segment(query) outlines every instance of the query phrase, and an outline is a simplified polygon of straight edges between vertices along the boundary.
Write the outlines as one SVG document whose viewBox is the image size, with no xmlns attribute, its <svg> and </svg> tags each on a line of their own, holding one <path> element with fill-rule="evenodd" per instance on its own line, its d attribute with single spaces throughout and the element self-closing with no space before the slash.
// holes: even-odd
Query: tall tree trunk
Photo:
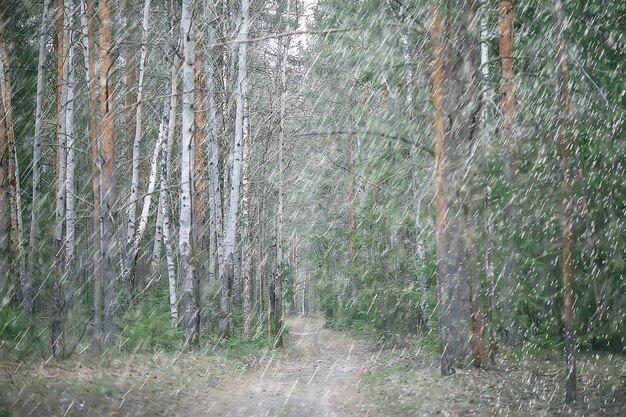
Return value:
<svg viewBox="0 0 626 417">
<path fill-rule="evenodd" d="M 194 243 L 195 255 L 194 257 L 197 294 L 196 298 L 200 306 L 204 305 L 205 295 L 207 291 L 206 285 L 207 261 L 206 204 L 206 188 L 205 184 L 206 170 L 206 129 L 205 120 L 206 112 L 205 108 L 206 98 L 206 94 L 203 90 L 205 81 L 203 71 L 204 71 L 201 54 L 196 54 L 195 95 L 195 124 L 196 128 L 194 138 L 194 171 L 193 175 L 194 185 L 194 199 L 193 203 L 194 209 L 193 218 L 194 228 Z M 200 281 L 203 281 L 203 287 L 199 285 Z"/>
<path fill-rule="evenodd" d="M 209 267 L 208 276 L 212 291 L 216 281 L 217 271 L 219 267 L 223 228 L 223 215 L 222 196 L 219 175 L 219 164 L 220 152 L 218 134 L 216 92 L 217 88 L 217 74 L 215 70 L 214 58 L 215 48 L 210 46 L 203 61 L 205 73 L 206 91 L 207 102 L 206 107 L 206 114 L 208 142 L 207 146 L 208 158 L 208 181 L 209 185 L 208 202 L 210 216 L 209 223 Z M 207 45 L 213 45 L 216 40 L 216 31 L 215 24 L 217 17 L 208 5 L 205 6 L 206 32 Z"/>
<path fill-rule="evenodd" d="M 113 210 L 116 200 L 115 177 L 115 153 L 116 137 L 114 111 L 115 111 L 112 79 L 114 66 L 112 55 L 111 4 L 111 0 L 101 0 L 99 7 L 101 21 L 100 36 L 100 86 L 102 142 L 102 212 L 102 263 L 104 294 L 104 318 L 103 323 L 104 343 L 108 344 L 115 329 L 115 317 L 118 305 L 118 283 L 117 262 L 118 250 L 116 238 L 116 223 Z"/>
<path fill-rule="evenodd" d="M 126 90 L 125 95 L 125 107 L 128 111 L 126 121 L 126 137 L 127 143 L 125 143 L 127 155 L 126 156 L 130 161 L 133 157 L 133 149 L 134 139 L 136 135 L 137 99 L 137 75 L 136 38 L 137 21 L 135 8 L 136 0 L 124 0 L 125 25 L 122 37 L 126 45 L 124 49 L 125 75 Z M 121 9 L 122 5 L 120 0 L 117 6 Z"/>
<path fill-rule="evenodd" d="M 516 150 L 516 140 L 514 136 L 515 116 L 515 99 L 514 92 L 515 88 L 514 53 L 512 38 L 513 30 L 513 2 L 509 0 L 500 0 L 499 5 L 499 30 L 500 34 L 499 47 L 499 53 L 501 61 L 501 74 L 502 78 L 501 87 L 501 110 L 503 119 L 501 129 L 504 159 L 504 171 L 506 181 L 511 188 L 515 187 L 517 174 Z M 513 236 L 509 236 L 507 240 L 506 251 L 503 264 L 502 280 L 504 289 L 501 299 L 503 304 L 505 335 L 505 343 L 512 345 L 517 344 L 519 337 L 519 331 L 515 323 L 515 312 L 514 305 L 516 284 L 511 281 L 511 275 L 515 262 L 515 247 L 513 243 Z M 515 206 L 518 202 L 511 200 L 505 210 L 506 219 L 516 219 L 510 223 L 516 227 L 519 220 Z"/>
<path fill-rule="evenodd" d="M 480 103 L 476 98 L 478 94 L 478 49 L 471 22 L 477 11 L 477 1 L 449 1 L 440 9 L 433 7 L 434 80 L 435 126 L 436 140 L 435 144 L 438 203 L 437 240 L 439 305 L 440 315 L 441 373 L 448 376 L 470 363 L 471 317 L 469 305 L 470 286 L 476 272 L 472 266 L 469 254 L 473 240 L 470 214 L 472 197 L 468 191 L 471 186 L 465 171 L 474 136 Z"/>
<path fill-rule="evenodd" d="M 1 69 L 0 73 L 2 88 L 2 99 L 5 111 L 6 122 L 5 121 L 8 144 L 9 187 L 11 214 L 12 243 L 14 247 L 15 251 L 13 262 L 13 269 L 16 273 L 21 283 L 25 273 L 25 257 L 24 252 L 23 229 L 20 176 L 13 120 L 12 91 L 10 71 L 10 62 L 5 37 L 4 21 L 0 26 L 0 65 Z"/>
<path fill-rule="evenodd" d="M 135 121 L 134 132 L 134 137 L 132 149 L 132 160 L 130 194 L 128 204 L 127 242 L 126 279 L 126 284 L 132 300 L 134 299 L 136 288 L 136 267 L 137 255 L 134 251 L 134 242 L 136 241 L 137 227 L 137 211 L 139 203 L 139 174 L 143 128 L 142 121 L 143 117 L 144 85 L 144 79 L 146 70 L 147 48 L 149 26 L 150 8 L 151 0 L 145 0 L 144 4 L 142 26 L 142 33 L 140 51 L 139 74 L 137 82 L 136 97 L 136 103 L 134 107 L 134 117 Z M 158 151 L 159 147 L 154 148 Z"/>
<path fill-rule="evenodd" d="M 71 16 L 68 12 L 70 8 L 67 2 L 60 2 L 59 7 L 63 22 L 61 40 L 58 45 L 63 47 L 56 52 L 60 54 L 61 68 L 61 98 L 57 112 L 58 127 L 57 132 L 57 188 L 55 210 L 54 248 L 55 260 L 55 269 L 52 292 L 53 300 L 53 313 L 51 329 L 53 355 L 61 358 L 64 354 L 64 341 L 63 322 L 65 307 L 65 284 L 66 280 L 65 259 L 65 237 L 66 195 L 67 151 L 67 122 L 68 92 L 70 65 L 71 43 L 70 34 Z"/>
<path fill-rule="evenodd" d="M 8 148 L 6 130 L 4 106 L 0 101 L 0 285 L 0 291 L 4 291 L 8 283 L 10 256 L 9 250 L 10 232 L 10 209 L 9 186 Z"/>
<path fill-rule="evenodd" d="M 194 123 L 195 51 L 195 43 L 192 22 L 193 0 L 182 0 L 181 31 L 183 39 L 183 97 L 182 130 L 181 182 L 179 230 L 180 281 L 182 286 L 182 303 L 184 319 L 183 323 L 185 336 L 184 342 L 187 346 L 197 344 L 199 325 L 197 294 L 192 255 L 192 246 L 193 242 L 192 231 L 192 183 L 194 164 L 193 157 Z"/>
<path fill-rule="evenodd" d="M 558 90 L 560 105 L 559 143 L 561 156 L 562 182 L 561 186 L 562 196 L 563 224 L 562 254 L 564 295 L 564 312 L 566 363 L 566 402 L 573 402 L 576 398 L 576 343 L 574 325 L 574 316 L 573 275 L 571 254 L 572 246 L 572 210 L 571 185 L 572 177 L 569 156 L 571 146 L 570 142 L 574 142 L 569 136 L 573 134 L 572 119 L 573 105 L 564 35 L 564 12 L 561 0 L 555 0 L 554 5 L 557 17 L 558 66 L 557 70 Z"/>
<path fill-rule="evenodd" d="M 162 114 L 157 141 L 156 141 L 151 160 L 147 191 L 143 199 L 142 210 L 139 217 L 137 228 L 132 245 L 130 249 L 130 261 L 133 266 L 137 264 L 140 251 L 140 245 L 147 227 L 152 200 L 152 196 L 156 189 L 158 169 L 160 160 L 159 156 L 168 133 L 168 119 L 169 113 L 170 99 L 169 97 L 164 100 L 164 104 Z"/>
<path fill-rule="evenodd" d="M 352 275 L 350 278 L 352 302 L 356 307 L 356 305 L 358 298 L 359 287 L 355 269 L 356 265 L 357 252 L 354 243 L 357 231 L 356 214 L 356 186 L 354 169 L 355 169 L 354 163 L 355 159 L 354 146 L 355 141 L 353 135 L 350 135 L 348 139 L 348 165 L 350 182 L 349 201 L 349 226 L 351 233 L 349 241 L 350 255 L 350 265 L 352 269 Z"/>
<path fill-rule="evenodd" d="M 51 0 L 44 0 L 40 30 L 36 95 L 35 124 L 35 129 L 33 141 L 32 183 L 32 202 L 28 252 L 27 265 L 27 269 L 22 282 L 22 295 L 24 306 L 25 317 L 29 322 L 32 315 L 33 305 L 33 277 L 35 269 L 35 260 L 39 258 L 38 253 L 39 229 L 40 213 L 43 202 L 40 198 L 41 186 L 41 175 L 42 171 L 41 164 L 42 155 L 43 117 L 43 99 L 45 91 L 44 81 L 45 73 L 46 47 L 48 23 L 48 17 Z M 0 284 L 0 292 L 3 288 Z"/>
<path fill-rule="evenodd" d="M 93 323 L 92 346 L 93 350 L 98 351 L 100 347 L 102 332 L 101 316 L 102 304 L 102 267 L 101 199 L 100 139 L 98 135 L 97 112 L 97 96 L 96 73 L 94 17 L 95 11 L 94 0 L 83 0 L 82 7 L 84 19 L 83 36 L 87 40 L 84 44 L 86 49 L 85 53 L 87 62 L 87 72 L 89 112 L 90 153 L 91 159 L 91 175 L 93 202 L 92 220 L 93 224 L 93 251 L 92 255 L 93 269 Z"/>
<path fill-rule="evenodd" d="M 235 140 L 232 156 L 232 167 L 231 171 L 229 209 L 225 230 L 224 253 L 220 271 L 222 288 L 221 293 L 219 331 L 222 338 L 228 337 L 230 327 L 230 319 L 231 309 L 230 302 L 234 271 L 234 261 L 237 223 L 243 154 L 244 106 L 247 88 L 247 45 L 249 18 L 249 0 L 242 0 L 242 15 L 239 35 L 238 70 L 236 95 Z"/>
<path fill-rule="evenodd" d="M 170 306 L 170 315 L 172 328 L 176 327 L 179 319 L 178 310 L 178 300 L 173 248 L 170 238 L 170 220 L 168 191 L 171 177 L 170 169 L 172 164 L 170 163 L 174 140 L 176 119 L 178 80 L 177 76 L 179 67 L 178 61 L 175 57 L 172 62 L 171 79 L 170 85 L 171 91 L 169 99 L 169 112 L 167 128 L 167 141 L 163 141 L 161 145 L 161 161 L 159 209 L 162 219 L 162 228 L 163 246 L 165 246 Z"/>
<path fill-rule="evenodd" d="M 65 256 L 65 267 L 66 271 L 72 270 L 76 251 L 75 236 L 76 222 L 75 199 L 75 181 L 76 155 L 74 131 L 74 84 L 75 80 L 74 57 L 75 54 L 74 49 L 74 0 L 65 0 L 66 13 L 68 22 L 67 32 L 68 54 L 66 58 L 68 67 L 67 74 L 67 97 L 65 117 L 66 119 L 66 143 L 67 147 L 66 156 L 66 173 L 65 177 L 66 209 L 65 215 L 66 229 Z M 70 284 L 74 281 L 71 279 Z"/>
<path fill-rule="evenodd" d="M 250 153 L 251 145 L 251 140 L 244 141 L 244 149 L 243 153 L 244 157 L 242 185 L 242 220 L 243 230 L 242 235 L 241 250 L 243 254 L 243 295 L 242 299 L 243 309 L 243 335 L 249 338 L 251 329 L 253 292 L 254 281 L 253 276 L 253 262 L 254 250 L 253 246 L 255 233 L 254 232 L 254 225 L 252 221 L 252 210 L 251 212 L 252 200 L 250 182 L 250 163 L 251 157 Z"/>
<path fill-rule="evenodd" d="M 284 224 L 284 171 L 285 167 L 284 156 L 285 126 L 287 93 L 287 63 L 289 54 L 290 36 L 286 36 L 283 40 L 281 47 L 280 70 L 280 90 L 281 94 L 280 99 L 279 115 L 278 138 L 278 188 L 277 211 L 276 252 L 275 296 L 275 309 L 274 314 L 275 324 L 275 328 L 277 332 L 275 343 L 277 347 L 282 345 L 283 319 L 283 304 L 284 264 L 284 252 L 283 248 L 284 240 L 283 232 Z M 288 26 L 288 20 L 290 16 L 291 1 L 287 0 L 284 29 L 287 30 Z"/>
<path fill-rule="evenodd" d="M 488 142 L 489 134 L 488 120 L 490 114 L 489 109 L 490 105 L 489 70 L 489 33 L 488 29 L 489 5 L 489 0 L 481 0 L 480 13 L 480 38 L 481 44 L 480 48 L 481 52 L 480 57 L 481 79 L 481 97 L 482 103 L 480 119 L 480 131 L 484 142 Z M 489 342 L 489 346 L 486 353 L 492 363 L 495 364 L 495 356 L 497 348 L 497 341 L 495 335 L 495 328 L 493 320 L 493 314 L 495 290 L 495 283 L 492 254 L 493 250 L 492 245 L 493 244 L 492 233 L 493 227 L 492 216 L 488 208 L 487 218 L 485 226 L 486 240 L 486 245 L 484 257 L 485 271 L 487 279 L 486 292 L 487 304 L 488 308 L 486 316 L 486 323 Z"/>
</svg>

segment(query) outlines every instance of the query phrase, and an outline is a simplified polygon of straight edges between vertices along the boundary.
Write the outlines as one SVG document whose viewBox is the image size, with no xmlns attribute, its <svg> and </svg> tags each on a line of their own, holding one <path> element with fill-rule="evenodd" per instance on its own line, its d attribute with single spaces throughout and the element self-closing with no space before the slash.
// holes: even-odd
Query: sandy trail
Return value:
<svg viewBox="0 0 626 417">
<path fill-rule="evenodd" d="M 277 355 L 270 353 L 270 357 L 265 357 L 255 369 L 226 381 L 215 395 L 211 395 L 213 402 L 206 411 L 207 415 L 224 416 L 257 416 L 261 417 L 282 416 L 322 416 L 333 417 L 377 415 L 369 410 L 368 402 L 361 393 L 362 375 L 372 363 L 372 354 L 367 352 L 362 344 L 343 333 L 336 332 L 323 328 L 324 319 L 310 318 L 290 318 L 287 322 L 290 334 L 286 342 L 286 354 Z"/>
</svg>

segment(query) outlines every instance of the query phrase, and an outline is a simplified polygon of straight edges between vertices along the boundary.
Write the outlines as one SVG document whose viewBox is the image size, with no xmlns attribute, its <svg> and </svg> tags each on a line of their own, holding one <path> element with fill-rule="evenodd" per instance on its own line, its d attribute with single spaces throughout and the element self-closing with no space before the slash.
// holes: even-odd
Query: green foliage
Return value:
<svg viewBox="0 0 626 417">
<path fill-rule="evenodd" d="M 24 316 L 22 309 L 15 307 L 6 306 L 0 310 L 0 344 L 11 350 L 11 353 L 16 353 L 21 356 L 45 350 L 45 345 L 48 341 L 44 339 L 48 336 L 47 328 L 35 321 L 29 325 L 28 321 Z M 24 344 L 28 338 L 28 346 Z"/>
<path fill-rule="evenodd" d="M 169 307 L 166 297 L 162 296 L 149 300 L 145 300 L 142 305 L 131 309 L 125 314 L 123 321 L 123 329 L 120 335 L 122 348 L 133 353 L 144 352 L 151 352 L 155 349 L 173 350 L 179 347 L 183 338 L 183 330 L 180 328 L 172 328 Z"/>
<path fill-rule="evenodd" d="M 19 342 L 24 336 L 28 328 L 28 323 L 23 314 L 22 310 L 15 308 L 5 307 L 0 310 L 0 339 L 3 340 L 15 342 Z"/>
</svg>

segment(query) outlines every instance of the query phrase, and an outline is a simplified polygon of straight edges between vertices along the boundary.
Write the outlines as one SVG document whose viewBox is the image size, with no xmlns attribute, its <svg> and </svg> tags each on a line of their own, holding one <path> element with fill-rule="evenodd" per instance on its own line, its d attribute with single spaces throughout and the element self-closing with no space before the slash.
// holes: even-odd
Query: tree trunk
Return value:
<svg viewBox="0 0 626 417">
<path fill-rule="evenodd" d="M 134 251 L 134 242 L 136 241 L 137 227 L 137 211 L 139 200 L 139 171 L 140 165 L 141 145 L 143 133 L 142 126 L 144 86 L 144 80 L 146 68 L 148 34 L 149 28 L 150 6 L 151 0 L 145 0 L 144 4 L 142 26 L 142 34 L 140 50 L 139 75 L 137 82 L 136 99 L 136 103 L 134 107 L 134 118 L 135 122 L 134 131 L 134 137 L 132 149 L 132 163 L 130 192 L 128 204 L 128 214 L 127 237 L 126 284 L 132 300 L 136 291 L 136 265 L 137 257 Z M 158 152 L 159 146 L 154 149 Z M 133 16 L 127 16 L 128 19 Z"/>
<path fill-rule="evenodd" d="M 146 230 L 152 201 L 152 196 L 156 189 L 158 169 L 160 160 L 159 156 L 168 133 L 168 119 L 169 113 L 170 99 L 169 97 L 164 100 L 164 103 L 157 141 L 156 141 L 152 156 L 147 190 L 143 200 L 142 208 L 134 238 L 129 255 L 131 266 L 131 270 L 135 268 L 140 251 L 140 245 Z"/>
<path fill-rule="evenodd" d="M 67 132 L 68 87 L 69 83 L 71 38 L 70 39 L 71 14 L 68 13 L 69 5 L 61 1 L 59 5 L 59 12 L 62 16 L 63 21 L 60 47 L 57 52 L 60 56 L 61 66 L 61 98 L 57 112 L 58 127 L 57 132 L 57 188 L 55 210 L 54 250 L 55 259 L 54 276 L 52 292 L 53 300 L 53 314 L 51 326 L 52 346 L 54 357 L 62 357 L 64 353 L 64 340 L 63 323 L 65 307 L 65 285 L 66 280 L 65 259 L 65 235 L 64 231 L 66 211 L 66 204 L 67 142 Z"/>
<path fill-rule="evenodd" d="M 206 188 L 205 184 L 206 168 L 206 128 L 205 121 L 206 111 L 205 107 L 206 97 L 204 90 L 204 71 L 201 54 L 196 54 L 195 95 L 195 124 L 196 128 L 194 138 L 194 170 L 193 177 L 194 183 L 193 220 L 195 257 L 194 255 L 197 294 L 197 300 L 199 307 L 204 305 L 205 295 L 207 291 L 206 285 L 207 261 L 206 205 Z M 195 45 L 199 51 L 198 44 Z M 202 287 L 198 284 L 203 283 Z"/>
<path fill-rule="evenodd" d="M 251 136 L 244 144 L 243 156 L 244 156 L 243 166 L 242 189 L 242 223 L 243 227 L 241 249 L 243 256 L 243 269 L 242 273 L 243 285 L 242 295 L 243 315 L 243 333 L 245 337 L 250 337 L 253 306 L 254 278 L 254 266 L 253 259 L 254 255 L 255 231 L 252 213 L 252 200 L 250 179 L 251 141 Z"/>
<path fill-rule="evenodd" d="M 5 122 L 4 107 L 0 101 L 0 155 L 3 155 L 0 159 L 0 291 L 4 292 L 5 288 L 8 283 L 10 256 L 9 250 L 10 232 L 10 210 L 9 187 L 9 174 L 8 159 L 5 155 L 8 155 L 8 145 Z"/>
<path fill-rule="evenodd" d="M 234 271 L 234 261 L 236 238 L 237 214 L 238 214 L 243 152 L 244 108 L 247 80 L 247 45 L 249 18 L 249 0 L 242 0 L 242 16 L 239 36 L 238 71 L 236 95 L 235 140 L 232 157 L 232 168 L 231 172 L 229 208 L 225 232 L 223 264 L 220 268 L 221 282 L 222 286 L 221 293 L 219 331 L 222 338 L 228 337 L 230 326 L 230 319 L 231 309 L 230 302 Z"/>
<path fill-rule="evenodd" d="M 488 33 L 488 10 L 489 0 L 481 0 L 480 13 L 480 38 L 481 44 L 480 48 L 481 88 L 481 97 L 482 103 L 480 119 L 480 131 L 482 136 L 482 140 L 487 143 L 489 139 L 489 128 L 488 124 L 489 120 L 490 95 L 489 80 L 489 55 L 488 48 L 489 42 Z M 497 341 L 495 335 L 495 329 L 493 319 L 493 314 L 495 290 L 495 285 L 492 254 L 493 250 L 492 245 L 493 244 L 492 233 L 493 227 L 492 216 L 488 208 L 487 218 L 485 226 L 486 242 L 486 246 L 484 254 L 484 261 L 487 284 L 486 292 L 487 304 L 486 325 L 488 334 L 489 344 L 486 355 L 493 364 L 495 364 L 495 356 L 497 348 Z M 487 192 L 488 196 L 490 192 L 488 188 Z"/>
<path fill-rule="evenodd" d="M 45 91 L 44 79 L 45 73 L 46 48 L 48 19 L 50 0 L 44 1 L 40 31 L 37 76 L 35 120 L 35 129 L 33 141 L 32 183 L 32 203 L 27 265 L 27 269 L 22 282 L 22 294 L 25 317 L 29 322 L 32 315 L 33 305 L 33 291 L 32 286 L 36 260 L 39 254 L 38 250 L 40 211 L 44 202 L 40 200 L 42 167 L 41 162 L 42 156 L 43 116 L 43 99 Z M 0 275 L 5 276 L 0 269 Z M 0 293 L 2 290 L 2 285 L 0 285 Z"/>
<path fill-rule="evenodd" d="M 554 4 L 557 17 L 558 64 L 557 71 L 558 90 L 560 105 L 560 117 L 559 142 L 561 157 L 562 181 L 561 187 L 562 195 L 563 225 L 563 247 L 562 251 L 564 298 L 564 310 L 566 365 L 566 403 L 576 400 L 576 343 L 574 325 L 574 314 L 573 275 L 571 254 L 572 244 L 572 213 L 571 182 L 572 178 L 569 157 L 571 146 L 569 142 L 573 142 L 569 137 L 574 131 L 572 127 L 572 119 L 573 105 L 571 87 L 569 81 L 566 47 L 564 37 L 564 11 L 560 0 L 555 0 Z"/>
<path fill-rule="evenodd" d="M 66 0 L 65 4 L 68 23 L 66 28 L 67 34 L 66 39 L 68 43 L 68 54 L 66 58 L 68 67 L 67 74 L 67 98 L 65 115 L 66 121 L 66 143 L 67 147 L 66 156 L 66 164 L 65 187 L 66 198 L 65 217 L 66 228 L 65 259 L 65 268 L 68 274 L 73 269 L 76 250 L 75 236 L 76 224 L 76 217 L 75 206 L 76 198 L 75 182 L 76 154 L 74 132 L 74 84 L 75 80 L 74 57 L 75 54 L 74 49 L 74 0 Z M 73 284 L 73 277 L 71 277 L 70 284 Z"/>
<path fill-rule="evenodd" d="M 466 366 L 470 361 L 471 343 L 470 284 L 474 279 L 475 269 L 471 264 L 472 258 L 469 253 L 475 237 L 471 235 L 471 185 L 465 172 L 471 145 L 474 140 L 475 126 L 479 110 L 477 64 L 478 52 L 476 38 L 471 31 L 471 22 L 477 10 L 476 1 L 448 1 L 442 10 L 433 7 L 434 79 L 435 129 L 436 137 L 435 148 L 438 203 L 437 238 L 438 277 L 440 319 L 441 369 L 442 375 L 449 375 Z"/>
<path fill-rule="evenodd" d="M 502 103 L 501 101 L 502 123 L 501 130 L 503 146 L 505 180 L 512 189 L 516 183 L 517 172 L 516 151 L 516 141 L 514 137 L 515 115 L 515 78 L 512 37 L 513 29 L 513 2 L 509 0 L 501 0 L 499 4 L 499 30 L 500 34 L 499 51 L 502 66 L 501 73 L 502 78 L 501 91 Z M 515 247 L 513 243 L 513 236 L 508 236 L 502 274 L 503 286 L 504 290 L 501 299 L 503 306 L 505 334 L 505 343 L 512 345 L 517 344 L 520 336 L 515 320 L 515 314 L 514 303 L 516 296 L 515 292 L 516 284 L 511 281 L 511 275 L 515 262 Z M 517 203 L 513 198 L 505 208 L 505 215 L 507 219 L 515 219 L 512 223 L 515 227 L 520 220 L 515 207 Z"/>
<path fill-rule="evenodd" d="M 115 175 L 115 147 L 116 143 L 114 98 L 113 91 L 113 74 L 114 64 L 112 58 L 111 2 L 112 0 L 101 0 L 99 6 L 101 22 L 100 35 L 100 94 L 102 121 L 102 213 L 102 263 L 104 294 L 104 318 L 103 323 L 104 343 L 108 344 L 114 331 L 115 320 L 118 304 L 118 286 L 117 259 L 118 251 L 116 237 L 116 224 L 113 210 L 116 200 Z"/>
<path fill-rule="evenodd" d="M 93 281 L 93 324 L 92 347 L 97 352 L 100 348 L 102 330 L 101 318 L 102 302 L 102 268 L 101 197 L 100 139 L 98 135 L 97 112 L 97 96 L 94 22 L 95 12 L 94 0 L 83 0 L 84 33 L 86 51 L 89 110 L 89 122 L 92 190 L 93 200 L 93 211 L 92 215 L 93 227 Z"/>
<path fill-rule="evenodd" d="M 207 104 L 206 105 L 206 113 L 208 142 L 207 146 L 208 158 L 208 178 L 209 186 L 208 201 L 210 217 L 209 222 L 209 269 L 208 273 L 210 286 L 212 290 L 216 283 L 217 271 L 221 263 L 220 258 L 223 228 L 223 219 L 222 196 L 219 177 L 219 163 L 220 153 L 218 136 L 216 92 L 217 88 L 216 75 L 214 60 L 214 48 L 210 48 L 204 60 Z M 205 10 L 205 17 L 208 23 L 206 31 L 207 45 L 214 44 L 216 40 L 216 31 L 214 22 L 217 18 L 206 5 Z"/>
<path fill-rule="evenodd" d="M 25 257 L 24 252 L 23 229 L 20 176 L 13 120 L 12 89 L 10 71 L 10 62 L 4 32 L 4 21 L 0 26 L 0 59 L 2 92 L 2 96 L 5 112 L 6 121 L 5 121 L 8 146 L 9 186 L 11 214 L 12 243 L 15 249 L 15 253 L 13 258 L 13 269 L 16 273 L 21 283 L 25 273 Z"/>
<path fill-rule="evenodd" d="M 194 125 L 195 49 L 195 43 L 192 24 L 193 0 L 183 0 L 181 18 L 181 31 L 183 39 L 183 92 L 182 135 L 181 180 L 179 231 L 180 280 L 182 287 L 182 303 L 184 319 L 185 346 L 194 345 L 198 343 L 198 330 L 199 322 L 196 283 L 194 279 L 194 268 L 192 256 L 193 252 L 192 247 L 193 242 L 192 229 L 192 175 L 194 167 L 193 155 Z"/>
<path fill-rule="evenodd" d="M 168 192 L 171 166 L 171 157 L 174 141 L 176 119 L 177 99 L 178 81 L 177 77 L 179 66 L 178 61 L 175 57 L 172 62 L 171 79 L 171 91 L 169 99 L 169 112 L 167 130 L 167 141 L 162 141 L 161 158 L 160 187 L 159 208 L 162 219 L 162 224 L 163 246 L 165 246 L 170 307 L 171 328 L 176 328 L 179 319 L 178 308 L 178 300 L 173 248 L 170 239 L 170 221 Z"/>
<path fill-rule="evenodd" d="M 290 36 L 286 36 L 283 40 L 281 47 L 280 70 L 280 90 L 281 94 L 280 99 L 278 135 L 278 191 L 277 208 L 276 253 L 275 296 L 275 309 L 274 313 L 275 329 L 277 333 L 275 341 L 276 346 L 282 346 L 283 316 L 283 304 L 284 264 L 283 236 L 284 196 L 284 170 L 285 168 L 284 157 L 285 126 L 287 91 L 287 63 L 289 54 Z M 286 31 L 289 25 L 287 24 L 290 15 L 291 1 L 287 0 L 284 29 Z"/>
</svg>

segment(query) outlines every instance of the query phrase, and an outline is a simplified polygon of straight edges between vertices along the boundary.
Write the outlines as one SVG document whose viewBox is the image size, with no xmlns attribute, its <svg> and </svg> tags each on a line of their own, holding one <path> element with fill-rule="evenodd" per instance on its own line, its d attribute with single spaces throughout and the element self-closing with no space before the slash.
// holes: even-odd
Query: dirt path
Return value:
<svg viewBox="0 0 626 417">
<path fill-rule="evenodd" d="M 324 320 L 312 318 L 305 319 L 292 318 L 287 321 L 290 334 L 287 339 L 285 353 L 263 358 L 255 369 L 228 380 L 213 397 L 214 400 L 207 411 L 207 415 L 224 416 L 321 416 L 334 417 L 376 415 L 370 411 L 361 389 L 362 383 L 361 378 L 372 363 L 372 355 L 363 348 L 362 344 L 343 333 L 336 332 L 323 328 Z"/>
</svg>

